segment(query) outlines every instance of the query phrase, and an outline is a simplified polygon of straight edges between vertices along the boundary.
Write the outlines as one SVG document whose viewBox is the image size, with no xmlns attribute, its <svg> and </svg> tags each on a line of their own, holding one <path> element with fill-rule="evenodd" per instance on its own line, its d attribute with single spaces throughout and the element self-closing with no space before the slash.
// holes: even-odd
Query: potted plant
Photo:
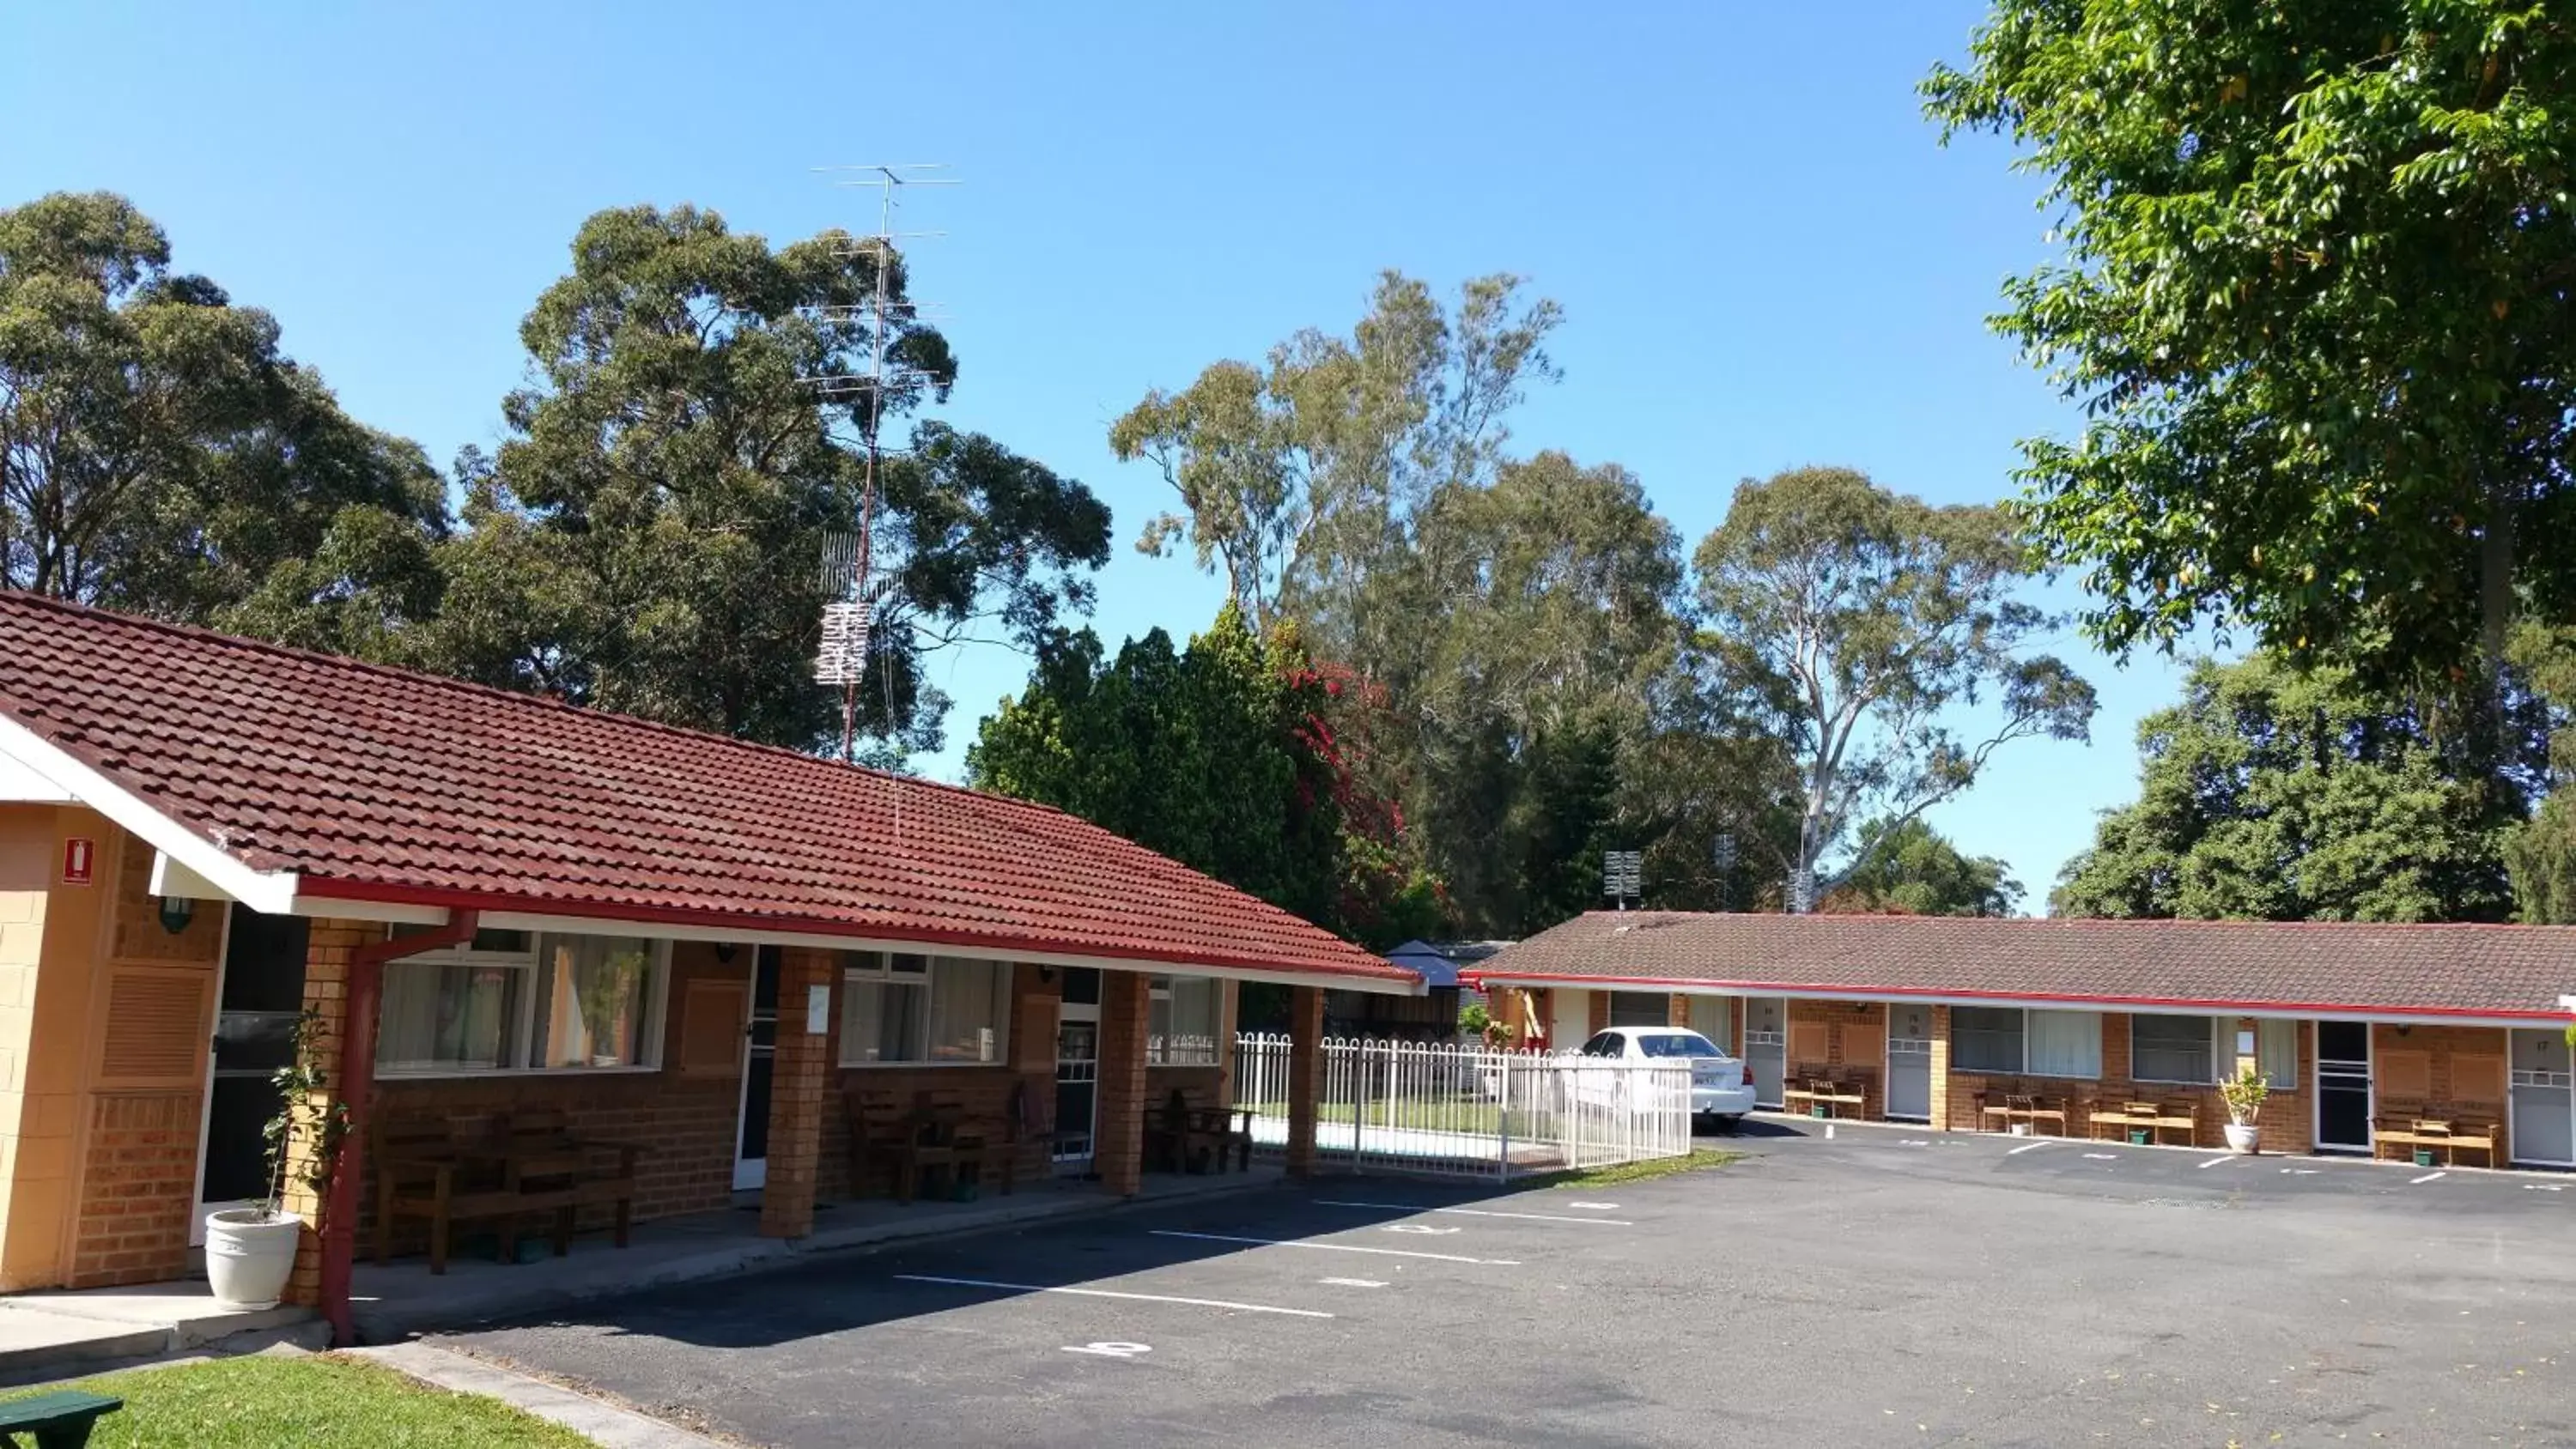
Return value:
<svg viewBox="0 0 2576 1449">
<path fill-rule="evenodd" d="M 2221 1080 L 2218 1086 L 2229 1117 L 2224 1132 L 2229 1150 L 2241 1154 L 2254 1154 L 2258 1146 L 2257 1118 L 2270 1089 L 2267 1080 L 2257 1066 L 2241 1062 L 2234 1075 Z"/>
<path fill-rule="evenodd" d="M 581 970 L 577 982 L 577 1004 L 588 1034 L 593 1066 L 617 1066 L 624 1060 L 616 1050 L 602 1050 L 601 1043 L 613 1042 L 620 1018 L 629 1006 L 633 987 L 642 975 L 644 964 L 641 953 L 630 950 L 615 952 Z"/>
<path fill-rule="evenodd" d="M 206 1262 L 212 1295 L 229 1306 L 253 1309 L 274 1308 L 291 1273 L 304 1221 L 283 1208 L 283 1196 L 294 1161 L 293 1146 L 300 1135 L 311 1144 L 298 1178 L 318 1202 L 326 1198 L 331 1172 L 346 1124 L 345 1107 L 328 1097 L 321 1048 L 327 1034 L 318 1010 L 308 1007 L 299 1015 L 290 1037 L 291 1059 L 271 1078 L 281 1093 L 280 1109 L 263 1127 L 268 1194 L 250 1207 L 214 1211 L 206 1219 Z"/>
</svg>

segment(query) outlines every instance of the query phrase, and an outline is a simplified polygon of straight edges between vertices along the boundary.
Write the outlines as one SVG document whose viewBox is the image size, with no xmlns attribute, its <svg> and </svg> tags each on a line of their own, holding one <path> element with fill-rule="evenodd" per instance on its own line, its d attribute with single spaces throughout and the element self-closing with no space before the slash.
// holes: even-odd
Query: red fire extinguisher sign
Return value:
<svg viewBox="0 0 2576 1449">
<path fill-rule="evenodd" d="M 62 884 L 86 886 L 93 882 L 96 849 L 94 840 L 83 837 L 72 837 L 65 840 L 62 868 Z"/>
</svg>

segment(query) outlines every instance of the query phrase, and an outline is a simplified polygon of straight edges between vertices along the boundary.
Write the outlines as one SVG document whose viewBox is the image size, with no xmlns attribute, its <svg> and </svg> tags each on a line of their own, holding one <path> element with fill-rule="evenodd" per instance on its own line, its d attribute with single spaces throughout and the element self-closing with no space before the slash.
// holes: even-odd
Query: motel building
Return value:
<svg viewBox="0 0 2576 1449">
<path fill-rule="evenodd" d="M 1152 1115 L 1179 1089 L 1194 1106 L 1226 1103 L 1237 983 L 1291 987 L 1293 1056 L 1312 1069 L 1326 991 L 1418 995 L 1420 979 L 1280 910 L 1057 810 L 520 695 L 0 592 L 0 1292 L 184 1279 L 209 1211 L 264 1195 L 261 1130 L 280 1105 L 272 1080 L 301 1012 L 319 1012 L 329 1090 L 351 1113 L 346 1153 L 395 1125 L 553 1122 L 581 1136 L 638 1145 L 629 1208 L 636 1220 L 726 1210 L 756 1191 L 762 1234 L 805 1237 L 818 1201 L 887 1192 L 887 1168 L 853 1167 L 851 1122 L 862 1099 L 943 1112 L 1004 1143 L 1017 1181 L 1071 1175 L 1118 1196 L 1140 1191 Z M 376 1175 L 341 1158 L 326 1240 L 307 1230 L 287 1297 L 324 1308 L 345 1335 L 352 1245 L 372 1242 Z M 1288 1170 L 1312 1165 L 1311 1090 L 1291 1105 Z M 422 1251 L 424 1224 L 396 1217 L 398 1253 Z M 293 1188 L 286 1202 L 312 1223 L 324 1204 Z M 585 1201 L 582 1227 L 604 1224 L 611 1208 Z"/>
<path fill-rule="evenodd" d="M 1553 1050 L 1575 1050 L 1599 1032 L 1625 1026 L 1689 1025 L 1747 1062 L 1760 1107 L 1810 1115 L 2213 1148 L 2223 1146 L 2226 1111 L 2214 1083 L 2252 1056 L 2272 1089 L 2259 1117 L 2260 1151 L 2411 1157 L 2420 1150 L 2446 1165 L 2576 1168 L 2576 1089 L 2567 1037 L 2576 999 L 2576 927 L 1718 914 L 1636 911 L 1588 913 L 1509 947 L 1461 975 L 1494 995 L 1496 1015 Z"/>
</svg>

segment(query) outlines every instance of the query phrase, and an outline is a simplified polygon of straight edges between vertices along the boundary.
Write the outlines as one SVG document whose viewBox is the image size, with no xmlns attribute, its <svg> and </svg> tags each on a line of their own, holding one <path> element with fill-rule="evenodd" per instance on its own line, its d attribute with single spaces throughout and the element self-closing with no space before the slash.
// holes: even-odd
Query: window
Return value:
<svg viewBox="0 0 2576 1449">
<path fill-rule="evenodd" d="M 2101 1075 L 2102 1028 L 2099 1013 L 2034 1009 L 2027 1013 L 2027 1072 L 2032 1075 L 2067 1078 L 2096 1079 Z"/>
<path fill-rule="evenodd" d="M 2132 1020 L 2132 1078 L 2137 1081 L 2185 1084 L 2206 1084 L 2216 1081 L 2213 1046 L 2216 1026 L 2208 1016 L 2133 1015 Z"/>
<path fill-rule="evenodd" d="M 537 937 L 525 932 L 483 930 L 468 944 L 386 963 L 379 1026 L 379 1074 L 426 1075 L 468 1072 L 652 1067 L 659 1059 L 658 1023 L 667 972 L 660 944 L 635 938 L 576 936 Z M 420 928 L 396 928 L 395 936 L 417 934 Z"/>
<path fill-rule="evenodd" d="M 2272 1090 L 2296 1090 L 2298 1086 L 2298 1065 L 2299 1059 L 2298 1022 L 2290 1019 L 2265 1019 L 2258 1022 L 2258 1052 L 2260 1067 Z"/>
<path fill-rule="evenodd" d="M 1220 1063 L 1219 1040 L 1222 1027 L 1223 983 L 1210 977 L 1157 977 L 1150 983 L 1147 1062 L 1154 1065 L 1216 1065 Z"/>
<path fill-rule="evenodd" d="M 1610 992 L 1608 1023 L 1613 1026 L 1662 1026 L 1668 1023 L 1670 997 L 1662 993 L 1632 992 Z"/>
<path fill-rule="evenodd" d="M 909 953 L 858 952 L 844 954 L 840 1063 L 844 1067 L 891 1065 L 978 1065 L 1003 1062 L 1012 969 L 1007 963 L 930 957 Z"/>
<path fill-rule="evenodd" d="M 1953 1070 L 1968 1072 L 2019 1073 L 2024 1070 L 2024 1012 L 2015 1008 L 1957 1007 L 1952 1012 Z"/>
<path fill-rule="evenodd" d="M 1688 1032 L 1642 1034 L 1637 1041 L 1641 1055 L 1647 1058 L 1725 1058 L 1725 1053 L 1699 1034 Z"/>
<path fill-rule="evenodd" d="M 1603 1032 L 1590 1039 L 1579 1050 L 1579 1055 L 1591 1058 L 1616 1058 L 1623 1055 L 1625 1043 L 1622 1034 L 1617 1032 Z"/>
</svg>

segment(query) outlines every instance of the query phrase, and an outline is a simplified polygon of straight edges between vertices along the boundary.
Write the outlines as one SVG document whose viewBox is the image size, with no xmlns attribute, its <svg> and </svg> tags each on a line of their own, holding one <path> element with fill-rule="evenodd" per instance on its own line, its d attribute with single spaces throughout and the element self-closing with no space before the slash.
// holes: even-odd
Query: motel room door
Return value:
<svg viewBox="0 0 2576 1449">
<path fill-rule="evenodd" d="M 783 947 L 763 946 L 756 948 L 753 990 L 745 1028 L 746 1045 L 733 1187 L 738 1191 L 757 1189 L 765 1185 L 766 1140 L 770 1122 Z"/>
<path fill-rule="evenodd" d="M 2520 1163 L 2561 1167 L 2576 1166 L 2576 1067 L 2571 1067 L 2571 1053 L 2563 1028 L 2513 1029 L 2509 1055 L 2511 1112 L 2509 1135 L 2512 1160 Z"/>
<path fill-rule="evenodd" d="M 1101 972 L 1090 968 L 1062 968 L 1063 984 L 1057 1031 L 1054 1112 L 1055 1136 L 1050 1155 L 1057 1170 L 1068 1175 L 1087 1175 L 1094 1155 L 1099 1068 Z"/>
<path fill-rule="evenodd" d="M 199 1165 L 198 1209 L 190 1219 L 190 1244 L 202 1243 L 206 1211 L 247 1205 L 266 1194 L 264 1129 L 284 1100 L 273 1079 L 277 1069 L 292 1063 L 294 1030 L 303 1006 L 309 919 L 267 915 L 234 904 L 227 925 Z"/>
<path fill-rule="evenodd" d="M 1784 1104 L 1786 1053 L 1785 997 L 1753 997 L 1745 999 L 1745 1059 L 1753 1074 L 1757 1106 L 1778 1111 Z"/>
<path fill-rule="evenodd" d="M 1890 1027 L 1886 1047 L 1886 1112 L 1887 1117 L 1929 1122 L 1931 1115 L 1932 1006 L 1891 1003 L 1888 1007 Z"/>
<path fill-rule="evenodd" d="M 2315 1146 L 2322 1151 L 2369 1152 L 2372 1147 L 2373 1090 L 2369 1024 L 2365 1022 L 2321 1020 L 2316 1023 L 2317 1041 Z"/>
</svg>

